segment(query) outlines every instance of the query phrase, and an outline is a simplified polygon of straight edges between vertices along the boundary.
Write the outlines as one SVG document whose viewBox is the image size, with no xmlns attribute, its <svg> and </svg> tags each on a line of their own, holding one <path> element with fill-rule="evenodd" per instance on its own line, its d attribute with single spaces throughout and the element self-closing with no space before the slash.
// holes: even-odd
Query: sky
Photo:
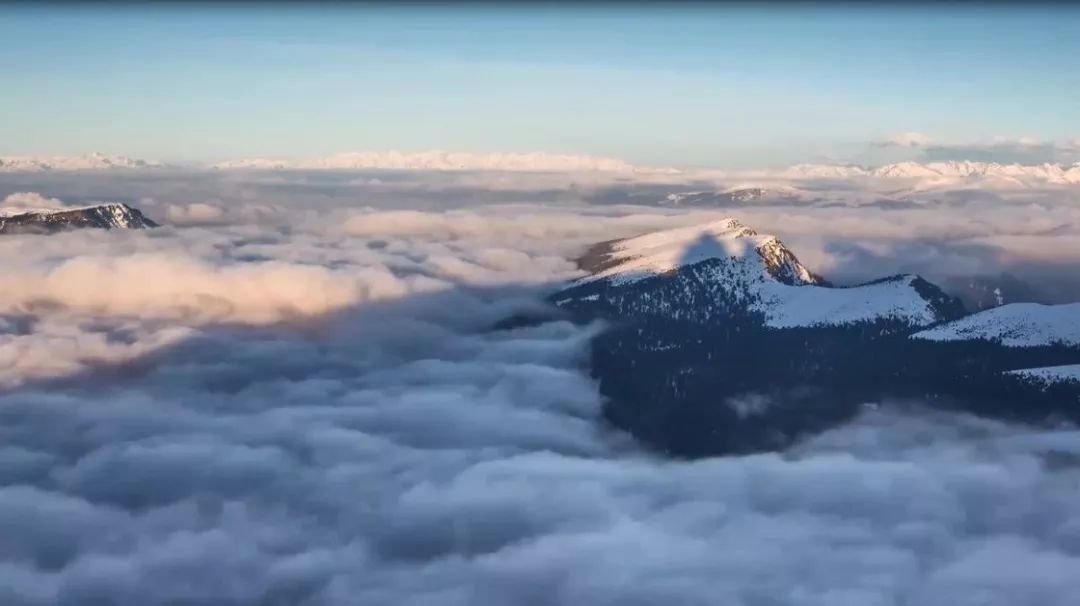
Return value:
<svg viewBox="0 0 1080 606">
<path fill-rule="evenodd" d="M 892 151 L 869 144 L 907 132 L 957 144 L 1000 139 L 1060 140 L 1080 137 L 1080 71 L 1069 68 L 1070 58 L 1080 56 L 1080 11 L 1061 5 L 918 5 L 865 8 L 835 2 L 815 7 L 766 3 L 760 6 L 690 4 L 664 8 L 606 2 L 587 8 L 561 4 L 507 8 L 490 2 L 460 7 L 258 3 L 137 6 L 119 5 L 4 5 L 0 10 L 0 68 L 5 86 L 0 102 L 0 154 L 78 154 L 96 151 L 167 161 L 210 161 L 247 157 L 301 158 L 364 150 L 579 153 L 617 157 L 643 165 L 765 167 L 808 161 L 864 161 Z"/>
</svg>

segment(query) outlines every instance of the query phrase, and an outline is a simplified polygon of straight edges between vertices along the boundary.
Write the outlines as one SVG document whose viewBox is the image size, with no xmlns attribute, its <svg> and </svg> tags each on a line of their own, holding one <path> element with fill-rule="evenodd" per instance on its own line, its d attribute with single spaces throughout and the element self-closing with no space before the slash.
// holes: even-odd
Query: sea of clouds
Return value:
<svg viewBox="0 0 1080 606">
<path fill-rule="evenodd" d="M 0 603 L 7 605 L 489 605 L 608 604 L 892 606 L 1072 605 L 1080 591 L 1080 470 L 1065 453 L 1080 453 L 1080 433 L 1039 431 L 918 410 L 917 403 L 890 403 L 788 452 L 684 462 L 655 457 L 600 421 L 601 400 L 587 369 L 589 339 L 603 326 L 552 322 L 529 328 L 491 330 L 501 318 L 537 307 L 539 295 L 577 274 L 571 258 L 593 242 L 728 216 L 731 212 L 583 205 L 564 190 L 429 184 L 383 187 L 394 176 L 353 176 L 331 182 L 302 175 L 148 177 L 66 176 L 12 177 L 2 185 L 7 206 L 80 204 L 97 199 L 128 201 L 166 226 L 148 231 L 79 231 L 50 236 L 0 236 Z M 1019 202 L 1000 203 L 982 213 L 867 209 L 739 209 L 738 218 L 762 232 L 777 233 L 816 271 L 850 274 L 948 264 L 960 271 L 993 270 L 1010 260 L 1050 268 L 1080 261 L 1080 206 L 1042 202 L 1042 214 Z"/>
</svg>

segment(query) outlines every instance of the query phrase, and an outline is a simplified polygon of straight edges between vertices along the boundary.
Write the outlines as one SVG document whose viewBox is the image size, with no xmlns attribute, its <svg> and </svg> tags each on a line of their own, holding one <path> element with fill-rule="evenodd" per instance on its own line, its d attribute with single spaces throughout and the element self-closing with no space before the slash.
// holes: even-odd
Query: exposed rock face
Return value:
<svg viewBox="0 0 1080 606">
<path fill-rule="evenodd" d="M 157 223 L 144 216 L 140 211 L 125 204 L 111 203 L 99 205 L 68 209 L 43 209 L 9 210 L 0 215 L 0 234 L 51 233 L 73 229 L 88 228 L 111 229 L 142 229 L 158 227 Z"/>
</svg>

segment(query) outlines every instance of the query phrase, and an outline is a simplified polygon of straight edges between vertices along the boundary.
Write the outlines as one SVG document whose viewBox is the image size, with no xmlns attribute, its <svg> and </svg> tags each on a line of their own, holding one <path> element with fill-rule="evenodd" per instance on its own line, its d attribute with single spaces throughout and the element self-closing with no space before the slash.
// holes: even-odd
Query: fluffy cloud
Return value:
<svg viewBox="0 0 1080 606">
<path fill-rule="evenodd" d="M 64 208 L 64 204 L 61 200 L 54 198 L 46 197 L 36 192 L 17 192 L 7 195 L 0 203 L 0 207 L 8 209 L 59 209 Z"/>
<path fill-rule="evenodd" d="M 225 217 L 225 211 L 219 206 L 207 203 L 192 203 L 190 204 L 170 204 L 166 206 L 166 219 L 172 224 L 210 224 L 222 222 Z"/>
<path fill-rule="evenodd" d="M 360 301 L 400 295 L 407 291 L 406 283 L 381 268 L 350 274 L 321 267 L 271 261 L 222 265 L 161 254 L 137 254 L 124 257 L 78 257 L 65 260 L 48 268 L 35 268 L 6 273 L 0 280 L 0 288 L 9 294 L 3 303 L 14 311 L 32 312 L 43 305 L 102 313 L 197 318 L 201 321 L 239 319 L 254 322 L 266 322 L 327 312 Z"/>
<path fill-rule="evenodd" d="M 30 391 L 4 398 L 1 506 L 5 543 L 5 604 L 139 602 L 352 604 L 657 603 L 771 602 L 816 604 L 889 603 L 907 597 L 929 604 L 1067 604 L 1079 587 L 1072 572 L 1080 562 L 1076 470 L 1049 470 L 1039 457 L 1051 437 L 973 421 L 878 412 L 790 453 L 679 463 L 657 461 L 632 452 L 597 428 L 595 391 L 574 368 L 585 343 L 578 329 L 555 325 L 506 336 L 470 336 L 453 330 L 425 343 L 426 356 L 401 364 L 373 362 L 389 344 L 283 338 L 219 339 L 167 355 L 156 368 L 123 382 L 123 390 Z M 409 350 L 401 343 L 390 356 Z"/>
<path fill-rule="evenodd" d="M 909 131 L 877 140 L 872 143 L 878 147 L 922 147 L 930 144 L 933 140 L 930 136 L 917 132 Z"/>
<path fill-rule="evenodd" d="M 918 148 L 919 154 L 918 159 L 925 162 L 946 161 L 964 161 L 1010 163 L 1032 165 L 1047 163 L 1058 163 L 1067 164 L 1080 161 L 1080 138 L 1046 141 L 1031 137 L 993 137 L 982 141 L 966 142 L 952 142 L 940 141 L 916 132 L 907 132 L 873 142 L 876 147 Z"/>
<path fill-rule="evenodd" d="M 157 350 L 192 337 L 196 332 L 188 327 L 166 326 L 153 327 L 130 321 L 104 321 L 100 319 L 76 319 L 52 316 L 9 315 L 0 319 L 0 387 L 10 387 L 38 379 L 78 375 L 93 366 L 117 366 L 143 357 Z"/>
<path fill-rule="evenodd" d="M 1005 163 L 1013 163 L 1030 165 L 1046 163 L 1061 163 L 1066 164 L 1080 161 L 1080 141 L 1075 139 L 1058 141 L 1042 141 L 1030 138 L 1009 139 L 999 138 L 980 143 L 935 144 L 926 146 L 921 155 L 928 161 L 966 160 Z"/>
<path fill-rule="evenodd" d="M 489 328 L 557 281 L 576 275 L 569 258 L 590 242 L 718 217 L 730 212 L 501 204 L 470 209 L 388 208 L 334 194 L 277 194 L 269 224 L 248 225 L 231 211 L 269 204 L 243 186 L 222 202 L 222 222 L 143 231 L 0 237 L 0 527 L 0 602 L 14 606 L 99 603 L 463 605 L 539 604 L 1002 604 L 1069 605 L 1080 588 L 1079 469 L 1046 464 L 1047 451 L 1079 453 L 1077 432 L 1038 432 L 963 417 L 937 416 L 895 402 L 788 452 L 687 462 L 656 459 L 601 422 L 598 392 L 586 371 L 589 338 L 601 327 L 554 322 L 508 332 Z M 779 233 L 799 254 L 842 265 L 857 249 L 880 264 L 908 243 L 908 259 L 927 246 L 967 241 L 984 245 L 1016 239 L 1073 238 L 1074 205 L 1059 202 L 1033 221 L 1030 207 L 1001 204 L 972 223 L 969 212 L 862 209 L 747 209 L 738 215 L 759 230 Z M 732 402 L 751 413 L 766 401 Z"/>
</svg>

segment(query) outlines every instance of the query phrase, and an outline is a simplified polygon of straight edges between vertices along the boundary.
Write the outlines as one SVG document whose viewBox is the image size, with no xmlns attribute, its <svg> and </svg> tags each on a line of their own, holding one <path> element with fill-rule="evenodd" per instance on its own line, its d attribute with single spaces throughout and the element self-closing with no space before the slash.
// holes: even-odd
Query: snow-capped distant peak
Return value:
<svg viewBox="0 0 1080 606">
<path fill-rule="evenodd" d="M 376 169 L 451 171 L 460 170 L 532 172 L 637 172 L 642 171 L 675 173 L 676 169 L 639 167 L 618 159 L 598 156 L 555 154 L 540 152 L 518 153 L 479 153 L 434 151 L 406 153 L 390 151 L 386 152 L 348 152 L 321 158 L 300 160 L 241 159 L 214 164 L 213 168 L 224 169 L 278 170 L 343 170 Z"/>
<path fill-rule="evenodd" d="M 865 167 L 856 165 L 806 164 L 795 165 L 780 172 L 777 176 L 792 179 L 836 179 L 859 178 L 886 179 L 963 179 L 996 180 L 1019 184 L 1025 181 L 1063 184 L 1070 183 L 1080 183 L 1080 170 L 1074 166 L 1048 163 L 1033 165 L 1009 164 L 960 160 L 922 163 L 913 161 L 905 161 L 874 167 Z"/>
<path fill-rule="evenodd" d="M 136 159 L 123 156 L 94 153 L 78 156 L 0 156 L 0 172 L 78 171 L 87 170 L 129 169 L 142 168 L 162 168 L 163 164 L 155 161 Z"/>
</svg>

